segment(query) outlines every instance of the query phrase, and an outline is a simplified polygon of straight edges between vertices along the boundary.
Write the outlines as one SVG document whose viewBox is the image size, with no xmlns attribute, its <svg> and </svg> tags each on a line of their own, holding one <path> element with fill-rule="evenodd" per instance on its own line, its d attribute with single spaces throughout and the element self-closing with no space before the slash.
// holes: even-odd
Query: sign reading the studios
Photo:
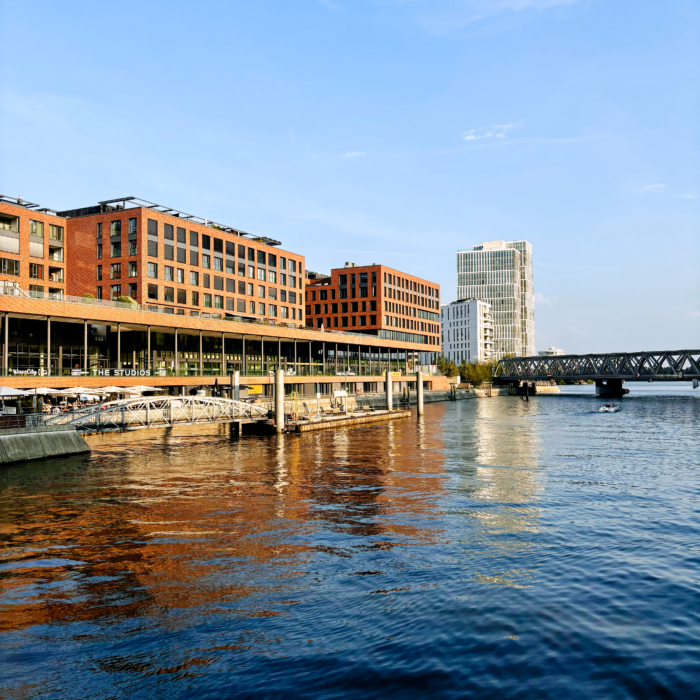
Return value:
<svg viewBox="0 0 700 700">
<path fill-rule="evenodd" d="M 71 376 L 101 376 L 106 377 L 110 376 L 121 377 L 149 377 L 153 374 L 158 375 L 157 370 L 154 374 L 151 370 L 143 369 L 104 369 L 84 371 L 75 369 L 71 371 Z M 16 376 L 50 376 L 46 369 L 33 369 L 12 369 L 12 374 Z"/>
</svg>

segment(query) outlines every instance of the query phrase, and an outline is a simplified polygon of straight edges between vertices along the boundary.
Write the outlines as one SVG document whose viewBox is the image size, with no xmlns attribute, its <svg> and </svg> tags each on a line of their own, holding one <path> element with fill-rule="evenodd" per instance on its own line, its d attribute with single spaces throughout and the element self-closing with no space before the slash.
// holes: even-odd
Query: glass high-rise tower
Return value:
<svg viewBox="0 0 700 700">
<path fill-rule="evenodd" d="M 507 242 L 503 241 L 491 241 L 475 246 L 470 251 L 457 251 L 457 289 L 458 299 L 476 298 L 490 303 L 493 317 L 493 357 L 498 360 L 506 355 L 535 356 L 534 297 L 532 260 L 532 245 L 526 241 Z"/>
</svg>

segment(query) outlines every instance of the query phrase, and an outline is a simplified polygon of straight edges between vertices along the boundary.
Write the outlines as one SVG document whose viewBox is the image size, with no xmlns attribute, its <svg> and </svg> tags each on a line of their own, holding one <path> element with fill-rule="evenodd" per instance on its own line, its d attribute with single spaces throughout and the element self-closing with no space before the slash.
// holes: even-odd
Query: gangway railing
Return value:
<svg viewBox="0 0 700 700">
<path fill-rule="evenodd" d="M 266 407 L 223 398 L 192 396 L 154 396 L 114 401 L 85 407 L 76 411 L 47 417 L 44 422 L 47 425 L 73 425 L 79 430 L 99 432 L 103 430 L 148 428 L 187 424 L 239 421 L 251 422 L 267 420 L 269 413 Z"/>
</svg>

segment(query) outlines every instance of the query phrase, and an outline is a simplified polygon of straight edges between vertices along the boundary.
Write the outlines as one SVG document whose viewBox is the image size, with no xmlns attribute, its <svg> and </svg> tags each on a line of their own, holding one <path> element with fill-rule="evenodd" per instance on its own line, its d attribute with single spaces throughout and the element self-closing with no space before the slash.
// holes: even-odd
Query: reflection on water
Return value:
<svg viewBox="0 0 700 700">
<path fill-rule="evenodd" d="M 627 399 L 621 414 L 597 414 L 595 398 L 541 397 L 527 402 L 509 398 L 426 405 L 426 416 L 355 430 L 324 431 L 278 438 L 133 438 L 125 446 L 98 446 L 90 456 L 20 465 L 2 471 L 2 543 L 0 624 L 4 632 L 0 695 L 10 697 L 180 697 L 277 695 L 298 697 L 463 695 L 491 697 L 495 686 L 502 697 L 633 697 L 675 694 L 691 688 L 700 606 L 692 572 L 697 565 L 697 478 L 698 400 Z"/>
</svg>

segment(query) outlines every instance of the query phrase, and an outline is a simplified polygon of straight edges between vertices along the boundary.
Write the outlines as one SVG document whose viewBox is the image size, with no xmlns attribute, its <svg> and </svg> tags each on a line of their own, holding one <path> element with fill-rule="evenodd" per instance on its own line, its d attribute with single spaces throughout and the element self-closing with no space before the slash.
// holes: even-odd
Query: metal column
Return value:
<svg viewBox="0 0 700 700">
<path fill-rule="evenodd" d="M 86 319 L 84 322 L 84 355 L 83 370 L 85 374 L 87 374 L 88 368 L 88 323 Z"/>
<path fill-rule="evenodd" d="M 151 327 L 150 324 L 147 328 L 147 368 L 149 371 L 152 370 L 151 341 Z"/>
<path fill-rule="evenodd" d="M 246 352 L 245 349 L 245 335 L 242 335 L 242 366 L 243 376 L 247 376 Z"/>
<path fill-rule="evenodd" d="M 4 317 L 4 334 L 3 355 L 2 359 L 3 365 L 3 370 L 4 376 L 7 376 L 9 370 L 8 365 L 8 354 L 9 332 L 9 314 L 5 312 Z"/>
<path fill-rule="evenodd" d="M 323 365 L 322 363 L 323 370 L 323 374 L 325 377 L 326 373 L 326 345 L 325 341 L 322 341 L 322 357 Z"/>
<path fill-rule="evenodd" d="M 203 377 L 203 343 L 202 332 L 200 329 L 199 334 L 199 375 Z"/>
<path fill-rule="evenodd" d="M 225 376 L 227 373 L 227 365 L 225 349 L 225 334 L 223 331 L 221 334 L 221 356 L 220 375 Z"/>
<path fill-rule="evenodd" d="M 179 359 L 178 336 L 178 329 L 176 328 L 174 332 L 175 335 L 174 340 L 175 364 L 175 372 L 178 377 L 179 375 Z"/>
<path fill-rule="evenodd" d="M 121 369 L 121 325 L 119 322 L 117 325 L 117 369 Z"/>
<path fill-rule="evenodd" d="M 51 376 L 51 318 L 47 316 L 47 376 Z"/>
</svg>

